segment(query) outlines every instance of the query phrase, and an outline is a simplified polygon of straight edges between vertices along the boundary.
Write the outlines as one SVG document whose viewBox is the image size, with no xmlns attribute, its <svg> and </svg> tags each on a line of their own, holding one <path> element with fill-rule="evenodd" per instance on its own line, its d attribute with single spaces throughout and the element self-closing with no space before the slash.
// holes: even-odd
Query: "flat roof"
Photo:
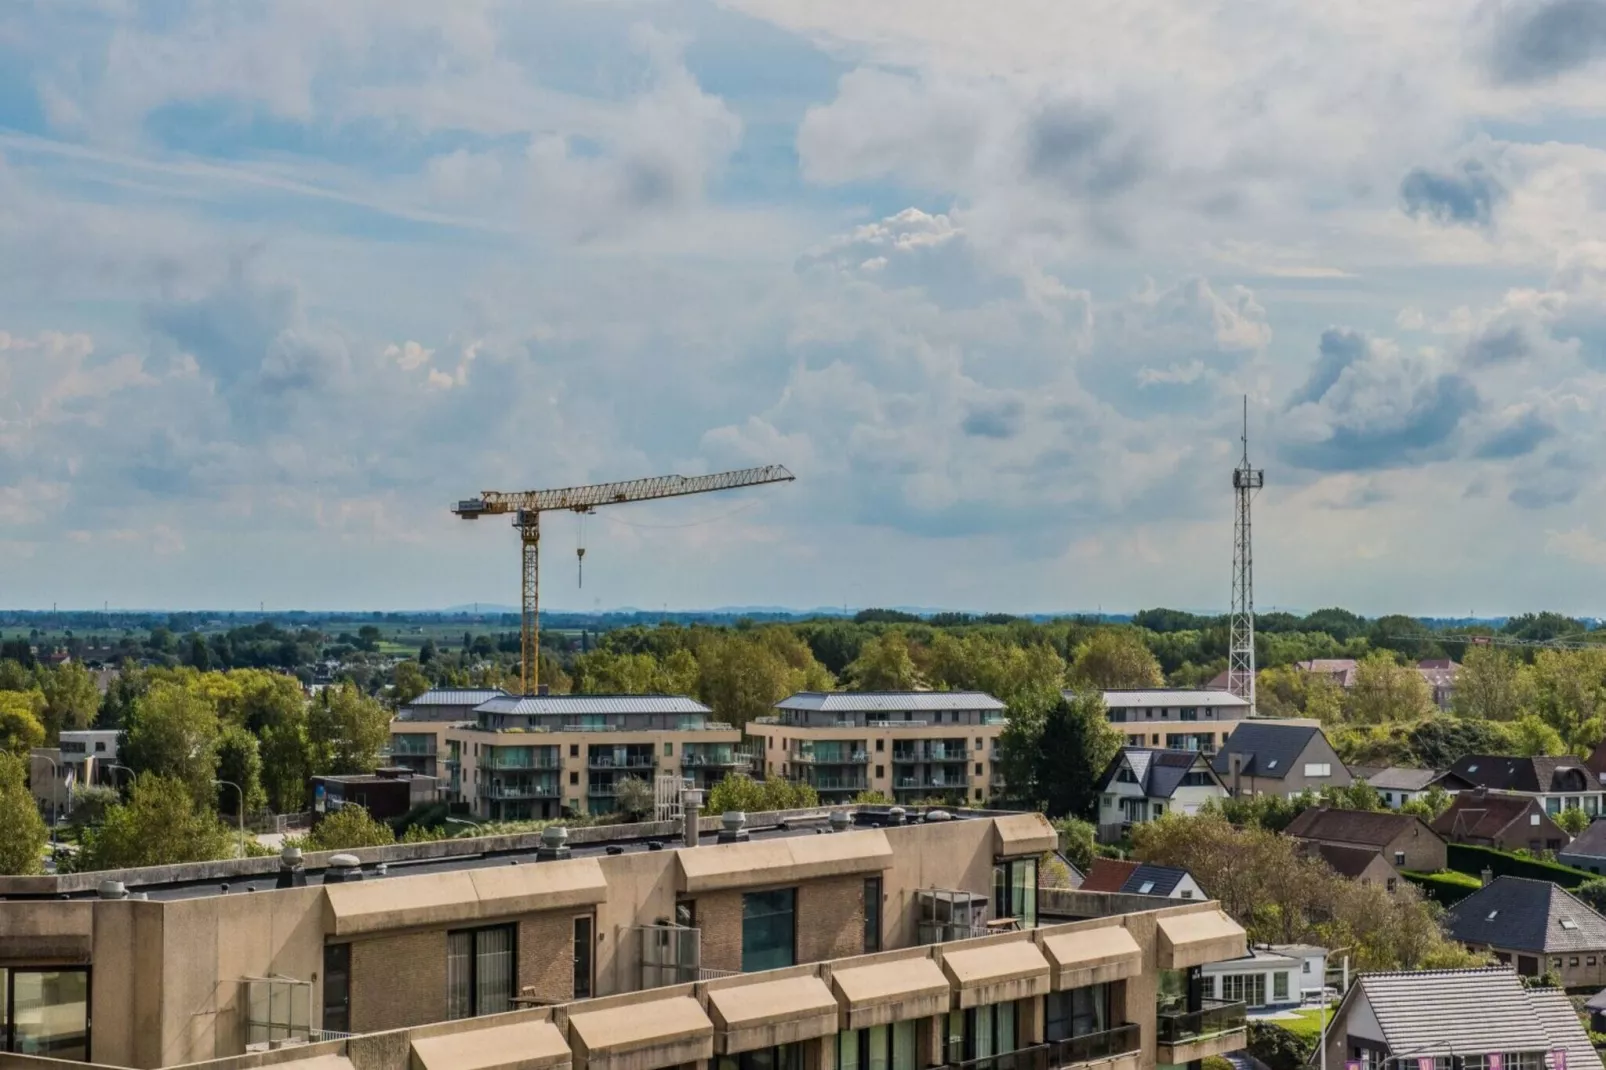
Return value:
<svg viewBox="0 0 1606 1070">
<path fill-rule="evenodd" d="M 1224 691 L 1200 689 L 1116 689 L 1102 691 L 1106 708 L 1161 708 L 1184 707 L 1232 707 L 1248 709 L 1248 700 Z M 1075 696 L 1076 692 L 1068 690 L 1063 693 L 1067 698 Z"/>
<path fill-rule="evenodd" d="M 874 691 L 870 692 L 799 692 L 775 704 L 774 708 L 785 710 L 834 712 L 906 712 L 987 710 L 1000 711 L 1006 709 L 1006 704 L 990 694 L 978 691 Z"/>
<path fill-rule="evenodd" d="M 618 695 L 583 694 L 579 695 L 517 696 L 496 696 L 477 706 L 475 712 L 511 715 L 573 715 L 654 713 L 707 715 L 712 713 L 710 708 L 688 697 L 665 695 Z"/>
</svg>

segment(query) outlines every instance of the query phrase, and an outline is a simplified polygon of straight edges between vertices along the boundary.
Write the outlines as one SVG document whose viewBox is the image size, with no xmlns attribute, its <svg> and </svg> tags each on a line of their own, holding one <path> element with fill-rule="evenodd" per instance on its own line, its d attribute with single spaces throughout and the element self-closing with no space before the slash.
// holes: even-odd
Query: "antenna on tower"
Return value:
<svg viewBox="0 0 1606 1070">
<path fill-rule="evenodd" d="M 1253 590 L 1253 564 L 1251 530 L 1251 504 L 1255 494 L 1264 486 L 1264 471 L 1250 466 L 1247 433 L 1247 394 L 1244 398 L 1242 442 L 1243 450 L 1240 464 L 1233 473 L 1236 507 L 1234 529 L 1234 552 L 1227 689 L 1231 693 L 1249 701 L 1251 715 L 1255 713 L 1256 695 Z"/>
</svg>

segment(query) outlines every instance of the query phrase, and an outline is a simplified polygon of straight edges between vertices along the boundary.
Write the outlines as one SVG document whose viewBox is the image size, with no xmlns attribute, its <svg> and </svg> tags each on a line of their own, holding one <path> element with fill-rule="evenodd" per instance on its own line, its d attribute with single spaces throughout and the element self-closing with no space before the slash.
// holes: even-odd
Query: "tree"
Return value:
<svg viewBox="0 0 1606 1070">
<path fill-rule="evenodd" d="M 1097 853 L 1095 825 L 1073 818 L 1063 818 L 1053 822 L 1058 835 L 1059 850 L 1073 864 L 1085 873 L 1090 868 Z"/>
<path fill-rule="evenodd" d="M 1045 643 L 1018 645 L 980 634 L 960 637 L 947 633 L 940 633 L 932 639 L 928 653 L 930 668 L 928 674 L 933 685 L 956 690 L 979 690 L 997 697 L 1013 710 L 1032 708 L 1045 710 L 1058 700 L 1065 685 L 1066 663 L 1053 648 Z"/>
<path fill-rule="evenodd" d="M 1601 737 L 1601 717 L 1606 714 L 1606 649 L 1597 647 L 1583 650 L 1542 650 L 1537 653 L 1530 674 L 1534 712 L 1555 729 L 1570 748 L 1586 753 Z"/>
<path fill-rule="evenodd" d="M 166 681 L 156 681 L 135 705 L 123 729 L 120 744 L 122 762 L 137 773 L 147 773 L 184 782 L 196 804 L 210 804 L 216 795 L 213 783 L 217 767 L 217 746 L 220 728 L 216 712 L 210 703 L 186 686 Z"/>
<path fill-rule="evenodd" d="M 431 683 L 418 664 L 409 660 L 398 664 L 394 671 L 394 680 L 390 695 L 391 703 L 397 708 L 412 701 L 430 689 Z"/>
<path fill-rule="evenodd" d="M 1566 754 L 1566 746 L 1561 736 L 1556 730 L 1535 714 L 1528 713 L 1507 724 L 1499 725 L 1506 739 L 1506 746 L 1498 752 L 1522 756 L 1548 756 Z"/>
<path fill-rule="evenodd" d="M 1606 878 L 1595 878 L 1584 882 L 1572 890 L 1572 894 L 1583 901 L 1598 912 L 1606 912 Z"/>
<path fill-rule="evenodd" d="M 615 782 L 615 797 L 617 810 L 636 821 L 653 812 L 655 804 L 654 788 L 647 781 L 635 776 L 626 776 Z"/>
<path fill-rule="evenodd" d="M 258 739 L 240 725 L 229 724 L 220 734 L 218 745 L 217 778 L 240 788 L 239 792 L 227 787 L 219 787 L 219 810 L 230 815 L 237 815 L 242 793 L 247 816 L 266 805 L 266 796 L 262 784 L 262 764 Z"/>
<path fill-rule="evenodd" d="M 233 833 L 219 822 L 214 812 L 197 806 L 188 784 L 184 780 L 143 772 L 133 781 L 127 803 L 110 807 L 101 826 L 84 830 L 76 869 L 87 871 L 197 862 L 232 857 L 236 851 Z"/>
<path fill-rule="evenodd" d="M 0 751 L 0 875 L 34 875 L 43 871 L 42 853 L 48 840 L 48 831 L 27 785 L 28 768 L 26 757 Z"/>
<path fill-rule="evenodd" d="M 1416 720 L 1431 714 L 1434 709 L 1431 692 L 1421 674 L 1414 667 L 1399 665 L 1389 653 L 1378 651 L 1358 660 L 1354 685 L 1344 695 L 1342 706 L 1345 721 L 1356 724 L 1381 724 Z"/>
<path fill-rule="evenodd" d="M 1038 804 L 1052 817 L 1069 816 L 1091 821 L 1097 817 L 1098 781 L 1121 747 L 1121 736 L 1108 726 L 1102 693 L 1086 689 L 1070 698 L 1061 697 L 1044 715 L 1013 716 L 1000 737 L 1000 765 L 1013 794 Z"/>
<path fill-rule="evenodd" d="M 389 826 L 373 818 L 364 806 L 348 804 L 321 819 L 308 835 L 301 839 L 300 844 L 306 851 L 329 851 L 389 845 L 395 843 L 395 836 Z"/>
<path fill-rule="evenodd" d="M 110 807 L 121 803 L 121 797 L 115 788 L 108 785 L 86 784 L 76 784 L 72 789 L 69 816 L 70 823 L 79 828 L 102 824 Z"/>
<path fill-rule="evenodd" d="M 349 682 L 323 689 L 311 706 L 308 717 L 307 736 L 312 774 L 331 775 L 371 773 L 379 764 L 381 753 L 389 743 L 390 714 L 383 705 L 362 693 Z"/>
<path fill-rule="evenodd" d="M 1160 687 L 1163 683 L 1161 668 L 1158 661 L 1137 631 L 1124 628 L 1106 628 L 1095 632 L 1078 650 L 1069 673 L 1072 683 L 1078 686 L 1104 690 Z"/>
<path fill-rule="evenodd" d="M 307 783 L 310 776 L 312 759 L 307 732 L 308 713 L 304 703 L 261 729 L 259 751 L 263 769 L 263 783 L 270 807 L 277 812 L 300 812 L 306 800 Z"/>
<path fill-rule="evenodd" d="M 1474 646 L 1469 648 L 1457 677 L 1453 703 L 1454 712 L 1463 718 L 1504 721 L 1515 720 L 1533 701 L 1532 679 L 1519 660 L 1504 650 L 1491 646 Z"/>
<path fill-rule="evenodd" d="M 893 799 L 885 793 L 874 789 L 865 789 L 860 791 L 850 800 L 853 805 L 889 805 L 893 804 Z"/>
<path fill-rule="evenodd" d="M 1468 754 L 1500 754 L 1506 742 L 1498 724 L 1480 719 L 1464 719 L 1459 717 L 1437 716 L 1421 723 L 1410 731 L 1407 739 L 1418 765 L 1432 769 L 1447 769 Z"/>
<path fill-rule="evenodd" d="M 1557 825 L 1570 835 L 1575 837 L 1583 832 L 1591 822 L 1590 816 L 1583 809 L 1574 807 L 1563 810 L 1553 818 Z"/>
<path fill-rule="evenodd" d="M 0 751 L 25 756 L 33 748 L 42 746 L 46 739 L 46 731 L 38 715 L 43 705 L 42 695 L 37 691 L 0 691 Z"/>
<path fill-rule="evenodd" d="M 1423 794 L 1400 806 L 1400 812 L 1418 817 L 1426 823 L 1430 823 L 1443 813 L 1452 802 L 1452 796 L 1442 787 L 1436 784 Z"/>
<path fill-rule="evenodd" d="M 119 670 L 110 682 L 107 692 L 102 697 L 96 723 L 103 728 L 121 728 L 129 712 L 148 687 L 149 679 L 147 674 L 128 659 L 124 659 Z"/>
<path fill-rule="evenodd" d="M 835 683 L 807 645 L 784 629 L 763 629 L 754 633 L 705 636 L 700 643 L 696 657 L 698 675 L 694 692 L 723 720 L 741 727 L 757 717 L 769 715 L 774 704 L 796 691 L 829 689 Z"/>
<path fill-rule="evenodd" d="M 706 812 L 717 814 L 732 811 L 757 812 L 805 808 L 819 805 L 818 795 L 813 787 L 783 779 L 772 778 L 762 781 L 755 781 L 744 774 L 737 773 L 724 777 L 709 790 L 705 806 Z"/>
<path fill-rule="evenodd" d="M 86 730 L 94 721 L 100 706 L 100 696 L 91 673 L 76 661 L 68 661 L 53 669 L 41 669 L 38 673 L 39 686 L 44 696 L 45 704 L 41 719 L 51 740 L 57 739 L 62 730 Z"/>
<path fill-rule="evenodd" d="M 864 643 L 856 659 L 847 667 L 846 672 L 852 691 L 904 691 L 914 689 L 919 682 L 919 675 L 910 652 L 909 640 L 901 630 L 892 629 Z"/>
</svg>

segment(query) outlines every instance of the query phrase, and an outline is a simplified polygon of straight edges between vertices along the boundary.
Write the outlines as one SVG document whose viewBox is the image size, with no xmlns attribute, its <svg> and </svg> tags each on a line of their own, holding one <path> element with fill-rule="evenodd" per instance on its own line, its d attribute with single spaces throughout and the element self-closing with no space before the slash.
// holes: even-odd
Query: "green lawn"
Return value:
<svg viewBox="0 0 1606 1070">
<path fill-rule="evenodd" d="M 1300 1008 L 1292 1013 L 1297 1017 L 1276 1019 L 1273 1023 L 1304 1039 L 1315 1041 L 1320 1035 L 1322 1020 L 1322 1009 L 1318 1007 Z M 1330 1008 L 1327 1013 L 1327 1021 L 1331 1027 L 1333 1012 Z"/>
</svg>

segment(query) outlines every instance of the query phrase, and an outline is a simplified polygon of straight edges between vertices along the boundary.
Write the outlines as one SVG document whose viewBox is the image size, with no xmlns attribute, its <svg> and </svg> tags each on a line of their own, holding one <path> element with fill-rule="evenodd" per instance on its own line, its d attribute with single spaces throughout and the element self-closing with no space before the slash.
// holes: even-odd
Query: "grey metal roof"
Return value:
<svg viewBox="0 0 1606 1070">
<path fill-rule="evenodd" d="M 1374 789 L 1397 791 L 1417 791 L 1426 790 L 1430 782 L 1440 774 L 1434 770 L 1393 766 L 1378 771 L 1364 778 Z"/>
<path fill-rule="evenodd" d="M 1106 708 L 1166 708 L 1189 707 L 1222 707 L 1241 708 L 1247 713 L 1249 706 L 1248 700 L 1225 691 L 1198 689 L 1115 689 L 1102 692 Z M 1070 698 L 1075 696 L 1075 691 L 1064 691 L 1065 697 Z"/>
<path fill-rule="evenodd" d="M 654 713 L 667 714 L 709 714 L 712 710 L 695 700 L 682 696 L 654 695 L 616 695 L 583 694 L 579 695 L 507 696 L 493 698 L 477 707 L 476 712 L 521 715 L 554 714 L 568 715 Z"/>
<path fill-rule="evenodd" d="M 1507 966 L 1475 969 L 1391 972 L 1361 975 L 1352 991 L 1367 1000 L 1391 1051 L 1416 1054 L 1439 1053 L 1465 1055 L 1549 1050 L 1551 1041 L 1516 973 Z M 1580 1067 L 1600 1066 L 1598 1061 L 1580 1063 Z"/>
<path fill-rule="evenodd" d="M 447 705 L 456 706 L 476 706 L 493 698 L 508 695 L 501 689 L 432 689 L 423 693 L 403 706 Z"/>
<path fill-rule="evenodd" d="M 907 692 L 882 691 L 878 692 L 799 692 L 775 704 L 776 709 L 833 712 L 916 712 L 962 710 L 1003 710 L 1007 705 L 992 695 L 978 691 L 953 691 Z"/>
<path fill-rule="evenodd" d="M 1319 728 L 1308 726 L 1261 724 L 1245 720 L 1235 728 L 1215 757 L 1213 767 L 1217 775 L 1226 776 L 1231 773 L 1230 754 L 1244 754 L 1242 773 L 1247 776 L 1276 779 L 1283 779 L 1294 766 L 1314 736 L 1320 733 Z"/>
<path fill-rule="evenodd" d="M 1450 933 L 1456 941 L 1540 954 L 1606 951 L 1606 919 L 1553 882 L 1503 876 L 1457 903 L 1445 918 Z"/>
<path fill-rule="evenodd" d="M 1598 866 L 1602 861 L 1606 861 L 1606 821 L 1596 820 L 1589 825 L 1563 849 L 1557 853 L 1558 860 L 1568 864 L 1577 864 L 1568 860 L 1572 858 L 1585 862 L 1586 866 L 1592 864 Z"/>
</svg>

